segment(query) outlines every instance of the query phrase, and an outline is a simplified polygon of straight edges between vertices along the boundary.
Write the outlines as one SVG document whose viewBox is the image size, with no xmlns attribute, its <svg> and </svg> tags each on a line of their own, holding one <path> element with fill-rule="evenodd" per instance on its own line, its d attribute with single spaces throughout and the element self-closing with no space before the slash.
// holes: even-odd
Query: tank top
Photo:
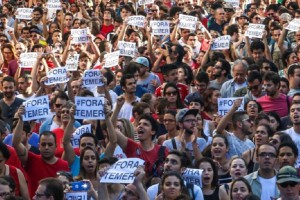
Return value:
<svg viewBox="0 0 300 200">
<path fill-rule="evenodd" d="M 219 186 L 217 186 L 213 193 L 209 195 L 204 195 L 204 200 L 219 200 Z"/>
<path fill-rule="evenodd" d="M 8 165 L 9 169 L 9 174 L 14 180 L 16 185 L 15 190 L 15 194 L 16 196 L 20 196 L 20 185 L 19 178 L 17 172 L 17 168 L 16 168 L 12 166 Z"/>
<path fill-rule="evenodd" d="M 251 172 L 257 171 L 259 167 L 257 162 L 256 164 L 254 161 L 253 162 L 255 150 L 252 151 L 252 150 L 248 153 L 250 153 L 250 160 L 247 166 L 248 172 L 248 174 L 253 173 Z"/>
</svg>

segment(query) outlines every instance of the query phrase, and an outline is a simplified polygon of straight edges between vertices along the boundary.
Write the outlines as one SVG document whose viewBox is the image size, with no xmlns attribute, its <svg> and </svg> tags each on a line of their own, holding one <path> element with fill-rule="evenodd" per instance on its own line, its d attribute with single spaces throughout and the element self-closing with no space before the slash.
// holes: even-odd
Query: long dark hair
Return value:
<svg viewBox="0 0 300 200">
<path fill-rule="evenodd" d="M 206 162 L 210 164 L 213 170 L 213 179 L 211 185 L 212 188 L 216 188 L 218 185 L 218 171 L 217 166 L 216 166 L 214 161 L 210 158 L 205 157 L 201 159 L 197 162 L 196 161 L 196 166 L 195 166 L 198 170 L 200 165 L 200 164 Z"/>
<path fill-rule="evenodd" d="M 96 150 L 89 146 L 85 147 L 81 152 L 80 157 L 80 172 L 79 179 L 82 178 L 80 179 L 84 179 L 86 175 L 85 169 L 84 168 L 82 164 L 85 152 L 89 150 L 91 150 L 93 153 L 94 151 L 94 153 L 96 157 L 96 165 L 99 165 L 98 164 L 99 160 L 99 156 Z M 97 177 L 98 166 L 97 166 L 96 167 L 94 174 L 94 177 Z M 77 177 L 76 179 L 78 179 Z"/>
<path fill-rule="evenodd" d="M 233 188 L 234 184 L 240 181 L 241 182 L 243 182 L 246 186 L 249 192 L 249 194 L 252 194 L 252 190 L 250 185 L 248 181 L 243 177 L 240 177 L 236 179 L 232 182 L 230 190 L 230 194 L 231 200 L 232 200 L 232 196 Z"/>
<path fill-rule="evenodd" d="M 171 83 L 167 83 L 164 88 L 163 92 L 163 96 L 166 96 L 166 92 L 169 87 L 173 87 L 176 91 L 177 95 L 176 106 L 177 109 L 181 109 L 185 107 L 184 106 L 182 102 L 181 101 L 180 93 L 178 88 L 175 83 L 169 82 Z"/>
</svg>

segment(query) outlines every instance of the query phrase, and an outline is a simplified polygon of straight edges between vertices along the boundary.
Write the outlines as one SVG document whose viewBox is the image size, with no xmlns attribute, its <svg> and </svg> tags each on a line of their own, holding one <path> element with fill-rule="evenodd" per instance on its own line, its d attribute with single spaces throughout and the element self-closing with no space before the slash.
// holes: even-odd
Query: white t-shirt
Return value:
<svg viewBox="0 0 300 200">
<path fill-rule="evenodd" d="M 296 166 L 295 166 L 296 168 L 300 167 L 300 133 L 297 133 L 295 132 L 293 127 L 291 128 L 284 131 L 284 132 L 288 134 L 292 139 L 296 145 L 298 149 L 298 157 L 296 161 Z"/>
<path fill-rule="evenodd" d="M 234 88 L 236 92 L 238 89 L 239 89 L 247 86 L 247 82 L 245 81 L 244 83 L 240 84 L 234 83 Z"/>
<path fill-rule="evenodd" d="M 273 177 L 269 179 L 261 178 L 263 177 L 258 176 L 258 179 L 261 184 L 262 188 L 261 199 L 264 200 L 264 199 L 266 200 L 275 199 L 276 195 L 276 176 Z"/>
</svg>

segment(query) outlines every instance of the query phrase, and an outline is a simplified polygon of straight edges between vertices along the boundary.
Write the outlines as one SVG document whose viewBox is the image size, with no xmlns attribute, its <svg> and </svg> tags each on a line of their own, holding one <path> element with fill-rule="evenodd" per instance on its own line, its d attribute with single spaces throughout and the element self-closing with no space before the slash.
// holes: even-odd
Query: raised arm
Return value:
<svg viewBox="0 0 300 200">
<path fill-rule="evenodd" d="M 135 179 L 133 183 L 136 187 L 136 189 L 140 198 L 141 199 L 145 200 L 149 200 L 149 198 L 145 189 L 143 185 L 143 181 L 145 177 L 145 171 L 143 167 L 144 166 L 139 166 L 135 171 L 134 173 L 135 177 Z"/>
<path fill-rule="evenodd" d="M 114 153 L 115 149 L 117 145 L 117 138 L 115 129 L 111 121 L 110 115 L 112 111 L 111 110 L 111 106 L 106 101 L 104 110 L 105 116 L 105 122 L 107 127 L 108 137 L 109 142 L 105 150 L 105 157 L 112 157 Z"/>
<path fill-rule="evenodd" d="M 73 164 L 75 157 L 76 156 L 73 148 L 70 142 L 71 140 L 72 135 L 73 131 L 73 125 L 75 121 L 75 119 L 74 117 L 76 108 L 74 105 L 70 110 L 70 118 L 65 130 L 63 138 L 63 145 L 64 151 L 62 157 L 62 159 L 68 162 L 69 166 L 70 166 Z"/>
<path fill-rule="evenodd" d="M 125 98 L 122 94 L 121 96 L 117 97 L 116 105 L 114 109 L 111 117 L 111 121 L 114 127 L 116 126 L 119 113 L 122 107 L 125 102 Z"/>
<path fill-rule="evenodd" d="M 22 142 L 22 135 L 24 122 L 23 121 L 22 116 L 25 112 L 25 106 L 21 105 L 18 110 L 15 117 L 19 118 L 16 126 L 13 132 L 13 139 L 12 143 L 23 166 L 25 166 L 27 162 L 28 158 L 28 151 L 25 146 Z"/>
<path fill-rule="evenodd" d="M 287 49 L 286 48 L 284 45 L 284 39 L 286 38 L 288 31 L 287 32 L 286 28 L 288 24 L 285 24 L 284 23 L 282 32 L 279 38 L 278 45 L 279 48 L 281 52 L 283 52 Z"/>
<path fill-rule="evenodd" d="M 175 25 L 172 32 L 170 36 L 170 40 L 174 43 L 178 43 L 177 36 L 178 27 L 179 19 L 177 19 L 174 21 Z"/>
<path fill-rule="evenodd" d="M 268 46 L 267 36 L 267 32 L 268 31 L 264 30 L 263 37 L 262 39 L 265 46 L 265 55 L 266 59 L 271 60 L 272 60 L 272 56 L 270 50 Z"/>
</svg>

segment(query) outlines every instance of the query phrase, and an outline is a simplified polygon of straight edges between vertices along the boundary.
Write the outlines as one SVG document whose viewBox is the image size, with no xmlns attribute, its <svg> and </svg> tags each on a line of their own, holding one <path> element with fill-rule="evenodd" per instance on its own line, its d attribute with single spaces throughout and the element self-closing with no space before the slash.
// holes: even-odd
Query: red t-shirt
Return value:
<svg viewBox="0 0 300 200">
<path fill-rule="evenodd" d="M 176 84 L 179 90 L 181 98 L 181 100 L 183 103 L 186 96 L 187 96 L 189 92 L 188 87 L 187 85 L 180 83 L 178 83 Z M 155 92 L 155 96 L 158 97 L 162 96 L 163 92 L 163 90 L 162 86 L 158 86 L 160 87 L 156 88 Z"/>
<path fill-rule="evenodd" d="M 151 173 L 153 165 L 158 159 L 159 153 L 160 145 L 155 145 L 153 149 L 149 151 L 147 151 L 143 150 L 140 144 L 140 143 L 135 142 L 131 139 L 128 139 L 127 147 L 126 148 L 124 152 L 126 154 L 127 158 L 139 158 L 145 161 L 145 170 L 147 174 Z M 165 152 L 165 158 L 168 154 L 168 151 L 166 147 Z"/>
<path fill-rule="evenodd" d="M 38 182 L 43 179 L 49 177 L 56 177 L 57 175 L 56 173 L 59 171 L 69 171 L 68 163 L 62 159 L 58 158 L 57 162 L 53 164 L 49 164 L 44 161 L 41 156 L 42 155 L 37 155 L 31 152 L 28 152 L 28 159 L 26 163 L 25 169 L 29 176 L 30 184 L 30 191 L 29 189 L 30 197 L 32 198 L 38 186 Z"/>
<path fill-rule="evenodd" d="M 21 162 L 14 148 L 8 145 L 6 145 L 10 153 L 10 157 L 9 158 L 5 163 L 5 164 L 13 166 L 21 170 L 21 171 L 25 171 L 24 170 L 22 166 Z"/>
<path fill-rule="evenodd" d="M 114 28 L 114 25 L 112 24 L 108 26 L 107 26 L 103 24 L 101 28 L 100 33 L 105 37 L 106 37 L 108 33 L 113 32 Z"/>
</svg>

